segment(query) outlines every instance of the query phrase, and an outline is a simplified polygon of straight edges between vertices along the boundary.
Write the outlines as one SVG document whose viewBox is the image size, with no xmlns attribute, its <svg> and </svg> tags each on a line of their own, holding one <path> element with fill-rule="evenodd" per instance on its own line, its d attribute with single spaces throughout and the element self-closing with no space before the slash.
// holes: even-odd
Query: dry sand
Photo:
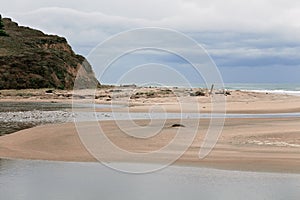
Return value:
<svg viewBox="0 0 300 200">
<path fill-rule="evenodd" d="M 207 113 L 211 112 L 211 102 L 213 98 L 207 95 L 205 96 L 192 97 L 188 94 L 197 90 L 191 91 L 188 89 L 175 89 L 168 92 L 169 90 L 162 88 L 116 88 L 110 87 L 97 90 L 95 94 L 95 99 L 90 96 L 95 91 L 79 92 L 83 94 L 81 96 L 72 98 L 74 91 L 59 90 L 55 90 L 51 93 L 46 93 L 47 89 L 33 90 L 0 90 L 0 102 L 51 102 L 72 103 L 72 99 L 75 102 L 89 102 L 101 104 L 124 104 L 128 105 L 131 112 L 148 112 L 153 105 L 159 106 L 169 112 L 180 112 L 180 110 L 183 106 L 186 112 L 196 112 Z M 300 112 L 300 96 L 293 96 L 282 94 L 263 93 L 239 91 L 230 91 L 231 95 L 224 96 L 226 103 L 226 113 L 277 113 Z M 97 111 L 111 111 L 111 109 L 105 108 L 99 109 Z M 127 111 L 127 107 L 126 109 L 115 109 L 115 111 Z M 223 95 L 214 94 L 214 97 L 223 96 Z M 178 99 L 179 95 L 183 99 Z M 179 103 L 185 103 L 182 105 Z M 173 93 L 175 92 L 178 96 Z"/>
<path fill-rule="evenodd" d="M 200 160 L 198 154 L 210 120 L 200 120 L 201 126 L 197 130 L 197 135 L 193 143 L 184 154 L 176 163 L 236 170 L 267 171 L 300 173 L 300 118 L 284 118 L 280 119 L 227 119 L 224 128 L 216 146 L 210 154 L 204 159 Z M 25 130 L 12 134 L 0 137 L 0 157 L 7 158 L 16 158 L 69 161 L 97 161 L 88 152 L 80 140 L 73 123 L 65 123 L 67 124 L 46 125 Z M 226 96 L 228 113 L 277 113 L 300 112 L 300 97 L 281 95 L 236 91 L 232 91 L 230 96 Z M 143 153 L 159 149 L 172 141 L 178 129 L 188 132 L 196 130 L 187 120 L 182 123 L 187 127 L 177 128 L 171 128 L 171 125 L 178 122 L 178 120 L 168 120 L 158 135 L 147 139 L 137 139 L 123 133 L 113 121 L 100 122 L 102 128 L 113 143 L 123 149 L 134 152 Z M 130 99 L 120 93 L 120 97 L 116 97 L 117 101 L 122 98 L 129 99 L 129 111 L 140 112 L 148 112 L 152 105 L 162 106 L 169 112 L 180 112 L 176 98 L 170 94 L 161 94 L 154 97 L 142 97 Z M 2 91 L 1 101 L 72 101 L 68 92 L 64 92 L 65 95 L 48 94 L 39 95 L 23 98 L 16 98 L 12 95 L 7 95 Z M 210 112 L 211 97 L 187 97 L 197 101 L 201 112 Z M 108 89 L 99 91 L 99 98 L 95 99 L 99 103 L 107 103 L 116 99 L 107 100 L 109 93 Z M 103 159 L 110 161 L 131 161 L 107 151 Z M 159 162 L 173 155 L 174 151 L 160 156 L 152 162 Z M 191 103 L 186 106 L 188 112 L 200 112 L 194 109 L 195 104 Z M 148 120 L 139 120 L 135 122 L 141 126 L 149 124 Z M 123 108 L 119 108 L 115 111 L 127 111 Z M 98 111 L 111 111 L 106 108 Z M 87 122 L 86 127 L 90 127 Z"/>
</svg>

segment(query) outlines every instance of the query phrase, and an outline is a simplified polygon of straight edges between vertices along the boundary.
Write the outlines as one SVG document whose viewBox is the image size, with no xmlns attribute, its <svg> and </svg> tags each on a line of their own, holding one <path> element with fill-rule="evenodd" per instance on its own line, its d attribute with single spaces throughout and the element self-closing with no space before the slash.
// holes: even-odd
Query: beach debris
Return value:
<svg viewBox="0 0 300 200">
<path fill-rule="evenodd" d="M 68 98 L 72 97 L 72 94 L 66 93 L 68 94 L 64 94 L 61 96 Z"/>
<path fill-rule="evenodd" d="M 95 99 L 100 99 L 107 98 L 111 98 L 111 96 L 107 94 L 102 94 L 98 95 L 95 95 Z"/>
<path fill-rule="evenodd" d="M 227 90 L 225 91 L 225 95 L 231 95 L 231 92 Z"/>
<path fill-rule="evenodd" d="M 203 90 L 199 90 L 193 93 L 190 93 L 190 96 L 206 96 L 206 92 Z"/>
<path fill-rule="evenodd" d="M 184 125 L 177 123 L 176 123 L 171 126 L 172 127 L 186 127 Z"/>
<path fill-rule="evenodd" d="M 205 96 L 206 94 L 204 92 L 200 91 L 196 91 L 195 93 L 190 93 L 190 96 Z"/>
<path fill-rule="evenodd" d="M 209 96 L 213 94 L 214 84 L 212 84 L 211 87 L 209 94 Z"/>
<path fill-rule="evenodd" d="M 53 91 L 52 89 L 48 89 L 50 90 L 46 90 L 45 93 L 49 94 L 54 92 Z"/>
<path fill-rule="evenodd" d="M 141 98 L 137 95 L 134 95 L 130 96 L 130 99 L 136 99 Z"/>
<path fill-rule="evenodd" d="M 138 86 L 135 84 L 128 84 L 122 85 L 121 83 L 120 87 L 131 88 L 135 88 Z"/>
<path fill-rule="evenodd" d="M 111 93 L 115 93 L 113 92 L 118 93 L 123 91 L 120 89 L 112 89 L 108 91 Z"/>
<path fill-rule="evenodd" d="M 231 95 L 231 92 L 227 90 L 223 89 L 223 90 L 216 91 L 215 94 L 222 94 L 226 96 L 229 95 Z"/>
<path fill-rule="evenodd" d="M 152 98 L 157 97 L 157 93 L 154 91 L 147 91 L 143 92 L 137 92 L 129 97 L 131 98 L 129 99 L 137 99 L 142 97 L 145 98 Z"/>
</svg>

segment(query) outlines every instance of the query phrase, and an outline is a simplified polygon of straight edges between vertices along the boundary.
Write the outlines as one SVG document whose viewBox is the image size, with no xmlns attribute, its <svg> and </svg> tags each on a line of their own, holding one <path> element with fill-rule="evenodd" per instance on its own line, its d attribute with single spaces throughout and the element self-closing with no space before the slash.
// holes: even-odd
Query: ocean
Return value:
<svg viewBox="0 0 300 200">
<path fill-rule="evenodd" d="M 272 93 L 294 95 L 300 96 L 300 83 L 224 83 L 224 85 L 225 89 L 232 90 L 251 91 L 255 92 Z M 175 87 L 182 88 L 209 88 L 210 90 L 211 84 L 195 83 L 184 83 L 162 84 L 153 84 L 149 83 L 151 84 L 136 84 L 137 86 L 150 87 L 167 87 L 171 88 Z M 218 84 L 214 84 L 214 89 L 220 89 L 224 87 Z"/>
<path fill-rule="evenodd" d="M 281 94 L 300 96 L 300 83 L 224 83 L 224 85 L 225 89 L 230 90 L 253 91 L 252 92 L 272 93 Z M 203 84 L 192 83 L 191 86 L 194 88 L 209 88 L 212 86 Z M 223 87 L 222 86 L 216 85 L 214 87 L 219 89 Z"/>
<path fill-rule="evenodd" d="M 231 90 L 236 90 L 251 91 L 256 92 L 273 93 L 284 94 L 295 95 L 300 96 L 300 83 L 295 83 L 291 84 L 286 83 L 274 84 L 269 84 L 263 83 L 265 84 L 251 83 L 225 83 L 225 88 Z"/>
</svg>

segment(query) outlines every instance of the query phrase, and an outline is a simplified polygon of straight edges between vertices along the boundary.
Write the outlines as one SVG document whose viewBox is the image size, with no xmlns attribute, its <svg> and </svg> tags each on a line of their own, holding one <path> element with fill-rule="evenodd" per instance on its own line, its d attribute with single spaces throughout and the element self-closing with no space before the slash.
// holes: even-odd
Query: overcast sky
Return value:
<svg viewBox="0 0 300 200">
<path fill-rule="evenodd" d="M 2 0 L 0 11 L 3 17 L 9 17 L 20 24 L 40 29 L 47 33 L 56 34 L 66 37 L 69 42 L 77 53 L 87 56 L 95 46 L 109 37 L 120 32 L 135 28 L 150 27 L 159 27 L 173 29 L 184 33 L 198 42 L 206 49 L 220 70 L 225 82 L 262 82 L 279 83 L 300 82 L 300 0 L 254 0 L 250 1 L 238 0 L 155 0 L 148 1 L 138 0 L 125 0 L 121 1 L 113 0 L 62 0 L 14 0 L 6 1 Z M 184 64 L 175 57 L 169 55 L 168 59 L 159 56 L 154 60 L 164 65 L 173 65 L 177 67 Z M 137 59 L 137 56 L 132 56 L 123 62 L 130 65 L 130 59 Z M 110 83 L 115 80 L 105 80 Z"/>
</svg>

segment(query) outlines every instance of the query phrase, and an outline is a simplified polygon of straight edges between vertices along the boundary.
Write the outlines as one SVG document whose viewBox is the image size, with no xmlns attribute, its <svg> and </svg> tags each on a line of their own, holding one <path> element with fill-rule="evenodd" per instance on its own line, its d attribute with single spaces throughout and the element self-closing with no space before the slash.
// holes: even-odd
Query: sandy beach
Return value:
<svg viewBox="0 0 300 200">
<path fill-rule="evenodd" d="M 51 90 L 51 93 L 47 93 L 47 89 L 31 90 L 33 89 L 21 90 L 0 90 L 0 102 L 35 102 L 72 103 L 72 101 L 80 103 L 84 103 L 89 102 L 99 104 L 125 104 L 128 108 L 118 108 L 113 111 L 148 112 L 153 105 L 157 105 L 163 108 L 167 112 L 180 112 L 180 101 L 185 103 L 184 107 L 186 112 L 196 112 L 207 113 L 211 112 L 211 105 L 212 97 L 207 95 L 207 90 L 205 96 L 190 96 L 190 94 L 200 90 L 196 88 L 192 89 L 144 88 L 105 87 L 95 91 L 81 92 L 80 93 L 79 97 L 74 97 L 75 92 L 71 90 Z M 283 94 L 264 93 L 234 90 L 229 92 L 231 93 L 223 98 L 226 102 L 226 113 L 279 113 L 300 112 L 300 96 L 294 96 Z M 112 111 L 108 108 L 102 108 L 95 110 L 99 111 Z M 224 96 L 221 94 L 213 94 L 216 96 Z M 178 99 L 179 96 L 183 99 Z"/>
<path fill-rule="evenodd" d="M 177 160 L 175 164 L 236 170 L 263 171 L 281 172 L 300 173 L 300 118 L 291 118 L 226 119 L 224 128 L 216 145 L 209 155 L 204 159 L 199 159 L 198 154 L 209 124 L 209 119 L 201 119 L 197 134 L 192 144 L 184 154 Z M 13 158 L 70 161 L 77 161 L 92 162 L 97 161 L 90 154 L 81 141 L 76 130 L 74 123 L 64 123 L 39 126 L 0 137 L 0 158 Z M 168 119 L 157 135 L 146 139 L 135 138 L 125 134 L 117 125 L 115 121 L 107 121 L 99 122 L 107 137 L 117 146 L 127 151 L 137 153 L 145 153 L 158 150 L 168 144 L 175 136 L 179 129 L 187 133 L 196 130 L 189 119 L 181 121 L 174 119 Z M 300 112 L 300 97 L 285 95 L 258 93 L 237 91 L 231 91 L 231 95 L 226 96 L 227 104 L 227 113 L 281 113 Z M 162 106 L 169 112 L 180 112 L 176 97 L 168 96 L 158 96 L 154 98 L 142 97 L 130 100 L 129 110 L 133 112 L 148 112 L 153 104 Z M 196 99 L 201 112 L 210 112 L 210 97 L 187 97 Z M 37 95 L 30 98 L 22 98 L 16 99 L 10 96 L 2 96 L 1 101 L 41 101 L 45 101 L 42 96 Z M 111 152 L 105 152 L 103 159 L 107 161 L 120 162 L 118 161 L 131 162 Z M 169 152 L 160 156 L 151 162 L 160 162 L 174 154 L 174 152 Z M 70 97 L 63 98 L 48 98 L 47 101 L 71 101 Z M 148 124 L 150 120 L 138 120 L 134 122 L 143 127 Z M 97 99 L 98 103 L 108 102 L 106 97 Z M 171 127 L 176 123 L 181 123 L 185 127 Z M 109 112 L 109 108 L 98 109 L 98 111 Z M 117 108 L 118 113 L 127 110 L 124 108 Z M 188 112 L 199 112 L 192 109 Z M 84 126 L 89 127 L 88 121 Z M 105 93 L 105 90 L 98 93 Z M 140 131 L 137 127 L 135 131 Z"/>
</svg>

